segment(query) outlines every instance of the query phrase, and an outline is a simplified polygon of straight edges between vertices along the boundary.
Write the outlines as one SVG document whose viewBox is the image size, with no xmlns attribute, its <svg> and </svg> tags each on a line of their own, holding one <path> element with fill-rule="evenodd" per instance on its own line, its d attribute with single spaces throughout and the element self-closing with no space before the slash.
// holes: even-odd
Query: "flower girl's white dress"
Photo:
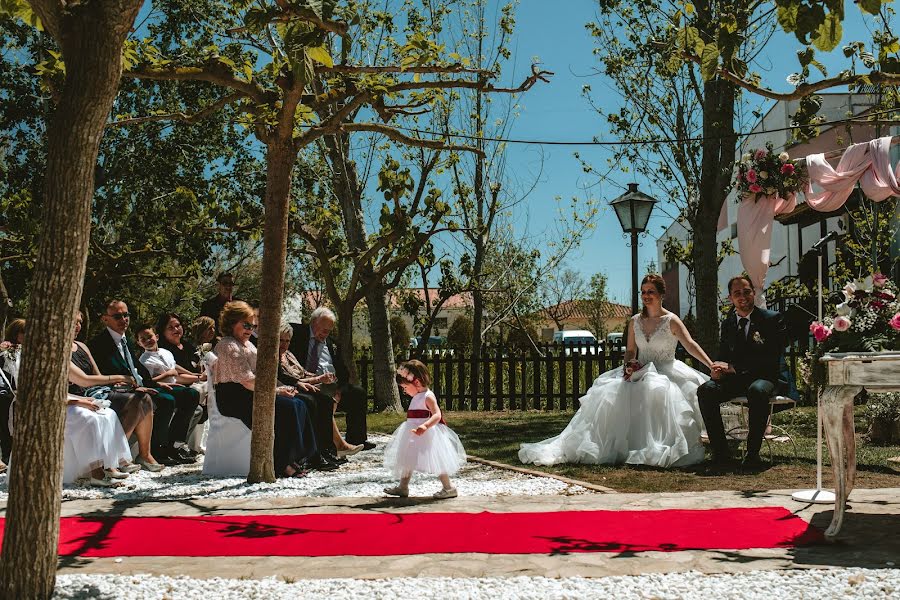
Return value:
<svg viewBox="0 0 900 600">
<path fill-rule="evenodd" d="M 407 415 L 407 420 L 396 429 L 392 438 L 385 448 L 384 463 L 395 478 L 407 477 L 414 472 L 428 473 L 435 475 L 454 475 L 466 461 L 466 454 L 459 437 L 443 422 L 428 428 L 422 436 L 417 435 L 412 431 L 431 416 L 424 402 L 428 396 L 437 401 L 431 390 L 425 390 L 412 398 Z"/>
<path fill-rule="evenodd" d="M 622 367 L 601 374 L 580 401 L 580 408 L 560 435 L 540 442 L 522 444 L 519 453 L 520 462 L 547 465 L 564 463 L 619 464 L 639 464 L 659 467 L 682 466 L 698 463 L 704 459 L 704 448 L 701 442 L 702 419 L 697 400 L 696 389 L 710 378 L 674 358 L 677 341 L 670 327 L 671 314 L 663 315 L 656 329 L 647 334 L 642 327 L 642 317 L 638 313 L 632 319 L 639 360 L 644 366 L 632 375 L 631 381 L 624 381 Z"/>
</svg>

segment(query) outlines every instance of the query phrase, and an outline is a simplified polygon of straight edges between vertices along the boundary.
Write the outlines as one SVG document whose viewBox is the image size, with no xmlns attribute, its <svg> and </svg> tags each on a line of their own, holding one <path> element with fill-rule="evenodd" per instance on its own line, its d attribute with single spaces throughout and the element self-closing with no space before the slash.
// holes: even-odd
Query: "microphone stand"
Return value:
<svg viewBox="0 0 900 600">
<path fill-rule="evenodd" d="M 822 449 L 823 423 L 821 400 L 821 393 L 817 393 L 817 439 L 816 443 L 817 469 L 816 488 L 794 492 L 791 497 L 795 501 L 811 504 L 835 504 L 835 494 L 831 491 L 822 489 L 823 455 Z M 833 232 L 824 237 L 825 243 L 821 240 L 812 248 L 817 252 L 818 264 L 818 278 L 817 282 L 818 292 L 818 322 L 822 323 L 823 315 L 823 288 L 822 284 L 823 270 L 823 253 L 827 246 L 827 239 L 833 237 Z"/>
</svg>

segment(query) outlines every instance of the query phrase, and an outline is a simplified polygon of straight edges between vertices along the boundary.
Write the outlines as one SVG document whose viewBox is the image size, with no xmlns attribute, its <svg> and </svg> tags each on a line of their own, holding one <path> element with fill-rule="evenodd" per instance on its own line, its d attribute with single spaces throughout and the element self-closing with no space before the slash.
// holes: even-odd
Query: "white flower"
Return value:
<svg viewBox="0 0 900 600">
<path fill-rule="evenodd" d="M 769 175 L 767 171 L 760 171 L 759 174 L 759 178 L 764 180 L 767 179 L 768 179 Z"/>
<path fill-rule="evenodd" d="M 857 279 L 854 283 L 856 290 L 862 290 L 870 294 L 874 285 L 873 277 L 871 275 L 863 279 Z"/>
<path fill-rule="evenodd" d="M 844 286 L 843 290 L 846 300 L 850 300 L 854 295 L 857 290 L 856 282 L 849 282 Z"/>
<path fill-rule="evenodd" d="M 781 152 L 778 156 L 779 160 L 783 162 L 786 162 L 790 160 L 789 154 L 785 152 Z"/>
<path fill-rule="evenodd" d="M 751 159 L 751 154 L 749 153 L 744 153 L 741 158 L 741 161 L 747 163 L 745 162 L 749 162 Z"/>
<path fill-rule="evenodd" d="M 838 304 L 835 308 L 837 316 L 851 316 L 852 310 L 845 301 L 844 303 Z"/>
</svg>

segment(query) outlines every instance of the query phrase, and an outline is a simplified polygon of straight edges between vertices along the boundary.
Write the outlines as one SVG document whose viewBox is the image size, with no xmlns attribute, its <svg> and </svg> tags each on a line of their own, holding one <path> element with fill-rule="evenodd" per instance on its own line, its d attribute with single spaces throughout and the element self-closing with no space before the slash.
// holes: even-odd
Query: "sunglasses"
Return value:
<svg viewBox="0 0 900 600">
<path fill-rule="evenodd" d="M 109 315 L 107 315 L 116 320 L 122 320 L 130 318 L 130 313 L 126 312 L 122 312 L 124 313 L 118 313 Z"/>
<path fill-rule="evenodd" d="M 257 325 L 256 323 L 245 322 L 241 322 L 244 329 L 249 331 L 250 330 L 254 329 Z"/>
</svg>

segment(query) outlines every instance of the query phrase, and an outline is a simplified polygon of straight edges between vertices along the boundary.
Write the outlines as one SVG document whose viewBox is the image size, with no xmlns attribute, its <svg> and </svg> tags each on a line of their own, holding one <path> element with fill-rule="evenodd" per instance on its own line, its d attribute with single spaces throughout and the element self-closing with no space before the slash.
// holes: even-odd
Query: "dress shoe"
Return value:
<svg viewBox="0 0 900 600">
<path fill-rule="evenodd" d="M 341 467 L 339 464 L 329 461 L 324 457 L 320 456 L 306 462 L 306 464 L 309 469 L 326 472 L 336 470 Z"/>
<path fill-rule="evenodd" d="M 100 479 L 94 477 L 90 477 L 89 482 L 90 486 L 97 487 L 105 487 L 110 488 L 121 487 L 123 484 L 108 477 Z"/>
<path fill-rule="evenodd" d="M 132 462 L 131 463 L 121 464 L 119 465 L 118 470 L 124 473 L 131 474 L 135 473 L 141 470 L 141 466 Z"/>
<path fill-rule="evenodd" d="M 741 471 L 745 473 L 758 473 L 767 469 L 770 465 L 762 460 L 758 455 L 747 455 L 741 463 Z"/>
<path fill-rule="evenodd" d="M 446 499 L 455 498 L 458 496 L 458 492 L 456 488 L 444 489 L 443 487 L 441 490 L 433 494 L 433 499 Z"/>
<path fill-rule="evenodd" d="M 140 457 L 138 457 L 135 461 L 141 468 L 150 472 L 158 472 L 164 469 L 165 465 L 158 462 L 152 463 L 147 461 Z"/>
<path fill-rule="evenodd" d="M 408 497 L 409 493 L 407 488 L 403 488 L 399 486 L 395 486 L 388 488 L 384 488 L 384 493 L 388 495 L 393 496 L 404 498 Z"/>
<path fill-rule="evenodd" d="M 106 478 L 115 479 L 119 480 L 120 479 L 126 479 L 128 476 L 128 474 L 117 469 L 105 469 Z"/>
<path fill-rule="evenodd" d="M 336 454 L 337 458 L 344 458 L 348 456 L 351 456 L 356 454 L 364 449 L 364 444 L 360 444 L 356 445 L 352 445 L 346 449 L 337 450 Z"/>
<path fill-rule="evenodd" d="M 362 449 L 363 451 L 367 451 L 375 448 L 376 444 L 372 442 L 366 441 L 365 441 L 361 443 L 363 447 Z"/>
</svg>

